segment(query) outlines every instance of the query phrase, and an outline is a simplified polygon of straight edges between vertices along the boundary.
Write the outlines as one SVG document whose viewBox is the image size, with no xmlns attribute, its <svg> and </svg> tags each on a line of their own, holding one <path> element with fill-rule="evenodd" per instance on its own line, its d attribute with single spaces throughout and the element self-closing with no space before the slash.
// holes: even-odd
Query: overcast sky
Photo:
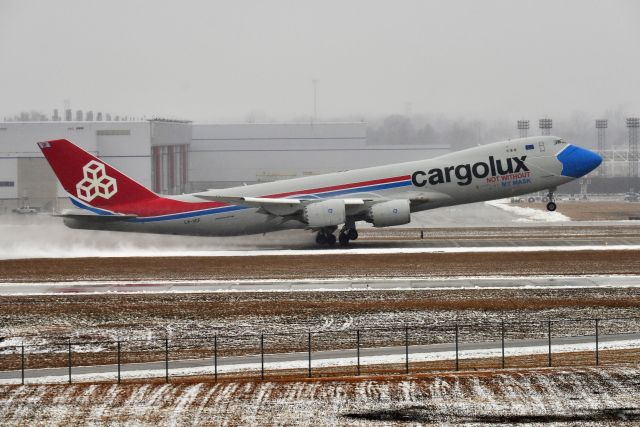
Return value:
<svg viewBox="0 0 640 427">
<path fill-rule="evenodd" d="M 319 102 L 321 119 L 362 115 L 366 117 L 405 112 L 409 103 L 412 112 L 486 119 L 506 119 L 566 116 L 577 110 L 595 116 L 614 110 L 640 115 L 640 1 L 511 1 L 346 1 L 114 1 L 14 1 L 0 0 L 0 118 L 27 109 L 39 109 L 48 114 L 69 99 L 72 108 L 145 116 L 159 115 L 210 121 L 241 120 L 254 110 L 280 121 L 313 114 L 313 79 L 319 79 Z"/>
</svg>

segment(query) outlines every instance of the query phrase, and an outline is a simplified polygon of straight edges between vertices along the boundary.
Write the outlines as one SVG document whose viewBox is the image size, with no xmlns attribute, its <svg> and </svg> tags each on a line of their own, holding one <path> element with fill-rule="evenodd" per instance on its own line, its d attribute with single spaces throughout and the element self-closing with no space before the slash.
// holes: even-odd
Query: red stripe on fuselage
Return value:
<svg viewBox="0 0 640 427">
<path fill-rule="evenodd" d="M 175 214 L 179 213 L 223 207 L 229 205 L 228 203 L 216 202 L 187 202 L 161 197 L 156 199 L 143 201 L 113 207 L 110 209 L 116 212 L 126 214 L 134 214 L 143 217 L 148 217 Z M 260 197 L 271 198 L 283 198 L 295 195 L 304 195 L 329 192 L 359 187 L 403 181 L 410 179 L 409 175 L 373 180 L 347 184 L 316 188 L 305 190 L 274 194 Z"/>
<path fill-rule="evenodd" d="M 303 195 L 328 192 L 341 190 L 364 186 L 374 185 L 387 183 L 407 180 L 411 177 L 408 175 L 402 176 L 361 182 L 355 183 L 332 186 L 292 192 L 275 194 L 262 197 L 271 198 L 282 198 L 294 195 Z"/>
</svg>

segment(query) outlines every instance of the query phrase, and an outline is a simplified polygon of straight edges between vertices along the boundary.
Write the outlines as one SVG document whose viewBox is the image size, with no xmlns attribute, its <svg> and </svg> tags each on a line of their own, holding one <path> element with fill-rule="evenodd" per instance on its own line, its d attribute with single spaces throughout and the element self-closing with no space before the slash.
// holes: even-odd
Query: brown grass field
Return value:
<svg viewBox="0 0 640 427">
<path fill-rule="evenodd" d="M 547 251 L 520 253 L 507 252 L 469 253 L 372 254 L 360 255 L 356 254 L 275 256 L 183 257 L 36 259 L 0 260 L 0 280 L 6 282 L 33 282 L 87 280 L 227 280 L 332 278 L 355 277 L 436 277 L 478 275 L 516 275 L 635 274 L 640 274 L 640 250 L 589 250 L 585 251 Z"/>
<path fill-rule="evenodd" d="M 164 338 L 171 329 L 170 358 L 174 360 L 188 358 L 212 358 L 212 335 L 219 334 L 219 357 L 259 353 L 259 332 L 266 333 L 265 352 L 306 352 L 308 331 L 313 331 L 313 351 L 354 348 L 355 329 L 361 329 L 361 348 L 404 345 L 404 326 L 410 326 L 410 345 L 452 343 L 454 322 L 459 322 L 461 343 L 500 340 L 500 320 L 505 319 L 506 339 L 544 338 L 547 332 L 546 319 L 579 318 L 585 320 L 559 321 L 553 324 L 553 337 L 593 334 L 594 318 L 617 318 L 600 322 L 600 334 L 613 334 L 640 331 L 640 288 L 481 289 L 366 290 L 311 292 L 269 292 L 162 294 L 56 295 L 0 297 L 0 337 L 18 337 L 28 345 L 26 363 L 28 368 L 67 366 L 67 336 L 73 340 L 73 366 L 114 363 L 116 359 L 116 338 L 122 339 L 122 363 L 164 360 Z M 0 355 L 0 370 L 13 370 L 21 365 L 18 349 Z M 544 366 L 533 361 L 529 366 Z M 82 344 L 93 342 L 95 348 Z"/>
</svg>

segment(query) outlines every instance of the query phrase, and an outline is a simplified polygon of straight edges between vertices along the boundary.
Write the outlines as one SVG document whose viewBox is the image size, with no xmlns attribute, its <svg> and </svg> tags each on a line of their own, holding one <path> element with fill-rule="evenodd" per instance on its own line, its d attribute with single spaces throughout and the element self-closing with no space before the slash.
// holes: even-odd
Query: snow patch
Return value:
<svg viewBox="0 0 640 427">
<path fill-rule="evenodd" d="M 572 219 L 556 211 L 552 212 L 512 205 L 509 199 L 501 199 L 499 200 L 489 201 L 485 202 L 487 205 L 492 206 L 520 217 L 522 217 L 515 220 L 515 222 L 563 222 L 570 221 Z"/>
</svg>

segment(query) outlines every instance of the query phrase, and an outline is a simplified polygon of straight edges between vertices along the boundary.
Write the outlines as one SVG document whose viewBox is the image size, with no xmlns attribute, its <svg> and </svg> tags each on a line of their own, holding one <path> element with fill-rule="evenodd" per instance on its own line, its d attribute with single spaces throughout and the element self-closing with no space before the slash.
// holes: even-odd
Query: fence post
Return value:
<svg viewBox="0 0 640 427">
<path fill-rule="evenodd" d="M 261 379 L 264 380 L 264 334 L 261 334 L 261 339 L 260 337 L 261 343 Z"/>
<path fill-rule="evenodd" d="M 121 380 L 121 342 L 118 337 L 117 344 L 117 367 L 118 373 L 117 371 L 118 377 L 118 384 L 120 384 Z"/>
<path fill-rule="evenodd" d="M 308 335 L 308 377 L 311 378 L 312 376 L 311 356 L 312 349 L 311 344 L 311 333 L 309 330 Z"/>
<path fill-rule="evenodd" d="M 551 367 L 552 365 L 552 359 L 551 340 L 551 320 L 549 320 L 547 321 L 548 331 L 548 366 Z"/>
<path fill-rule="evenodd" d="M 505 330 L 504 319 L 502 319 L 501 322 L 501 366 L 503 370 L 505 367 Z"/>
<path fill-rule="evenodd" d="M 600 365 L 599 364 L 599 319 L 595 318 L 595 342 L 596 346 L 595 350 L 596 362 L 596 366 Z"/>
<path fill-rule="evenodd" d="M 22 343 L 21 346 L 21 384 L 24 385 L 25 379 L 25 360 L 24 343 Z"/>
<path fill-rule="evenodd" d="M 71 373 L 72 365 L 72 357 L 71 342 L 71 338 L 69 338 L 68 341 L 68 383 L 71 384 L 72 382 L 72 371 Z"/>
<path fill-rule="evenodd" d="M 408 326 L 405 326 L 405 373 L 409 375 L 409 345 L 408 330 Z"/>
<path fill-rule="evenodd" d="M 357 340 L 357 374 L 359 377 L 360 373 L 360 330 L 358 329 L 356 330 Z"/>
<path fill-rule="evenodd" d="M 217 355 L 218 351 L 218 347 L 217 332 L 214 336 L 214 378 L 215 382 L 217 382 L 218 376 L 218 365 L 217 360 L 218 356 Z"/>
<path fill-rule="evenodd" d="M 458 371 L 459 369 L 459 341 L 458 343 L 459 327 L 457 322 L 455 325 L 455 370 Z"/>
<path fill-rule="evenodd" d="M 168 337 L 165 337 L 165 382 L 169 383 L 169 369 L 168 350 Z"/>
</svg>

